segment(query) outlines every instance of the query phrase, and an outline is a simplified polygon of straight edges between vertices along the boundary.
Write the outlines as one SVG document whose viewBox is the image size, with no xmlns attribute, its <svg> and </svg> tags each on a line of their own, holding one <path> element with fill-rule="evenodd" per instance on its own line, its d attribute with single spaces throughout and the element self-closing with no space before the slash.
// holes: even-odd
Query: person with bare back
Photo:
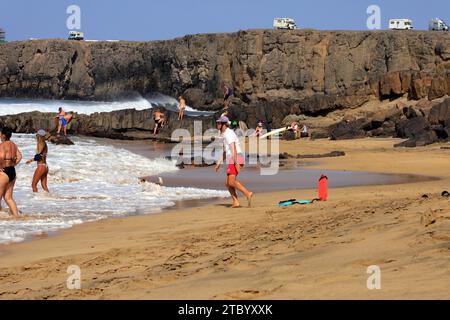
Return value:
<svg viewBox="0 0 450 320">
<path fill-rule="evenodd" d="M 13 191 L 16 180 L 16 172 L 15 167 L 22 159 L 22 155 L 15 143 L 10 140 L 12 133 L 11 129 L 5 127 L 1 129 L 0 137 L 2 142 L 0 146 L 0 198 L 3 198 L 7 204 L 10 210 L 10 214 L 14 217 L 18 217 L 19 214 L 15 200 L 13 198 Z"/>
<path fill-rule="evenodd" d="M 36 153 L 34 157 L 25 162 L 28 165 L 35 161 L 37 164 L 35 172 L 33 176 L 32 184 L 32 188 L 33 192 L 38 192 L 37 184 L 40 180 L 44 192 L 49 192 L 47 184 L 47 177 L 49 170 L 46 160 L 48 151 L 48 147 L 46 143 L 46 131 L 42 129 L 39 129 L 36 135 L 37 143 Z"/>
<path fill-rule="evenodd" d="M 180 96 L 179 99 L 179 111 L 178 120 L 183 120 L 185 108 L 186 108 L 186 102 L 183 96 Z"/>
</svg>

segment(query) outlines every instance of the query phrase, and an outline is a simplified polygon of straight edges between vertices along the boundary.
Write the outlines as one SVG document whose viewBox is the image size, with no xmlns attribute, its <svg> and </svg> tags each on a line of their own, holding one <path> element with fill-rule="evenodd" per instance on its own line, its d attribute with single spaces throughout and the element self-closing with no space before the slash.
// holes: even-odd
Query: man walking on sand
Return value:
<svg viewBox="0 0 450 320">
<path fill-rule="evenodd" d="M 233 201 L 232 208 L 240 207 L 236 191 L 236 189 L 243 193 L 248 202 L 248 207 L 250 207 L 253 194 L 243 186 L 241 182 L 237 180 L 237 176 L 244 165 L 244 159 L 239 140 L 235 132 L 228 127 L 229 123 L 229 119 L 225 116 L 221 116 L 216 122 L 217 129 L 220 131 L 223 138 L 224 151 L 221 159 L 217 163 L 215 167 L 216 173 L 219 169 L 221 164 L 225 159 L 227 162 L 227 172 L 226 185 L 232 197 Z"/>
</svg>

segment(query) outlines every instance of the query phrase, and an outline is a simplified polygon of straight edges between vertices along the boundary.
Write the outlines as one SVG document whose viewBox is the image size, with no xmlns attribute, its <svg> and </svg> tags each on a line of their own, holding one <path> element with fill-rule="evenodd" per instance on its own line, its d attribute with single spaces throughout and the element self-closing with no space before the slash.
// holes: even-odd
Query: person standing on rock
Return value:
<svg viewBox="0 0 450 320">
<path fill-rule="evenodd" d="M 46 134 L 45 130 L 41 129 L 36 133 L 37 143 L 37 149 L 36 154 L 33 159 L 28 160 L 26 163 L 27 165 L 35 161 L 37 162 L 37 166 L 34 174 L 32 182 L 32 186 L 33 192 L 38 192 L 37 185 L 38 182 L 41 181 L 41 186 L 45 192 L 49 192 L 47 184 L 47 177 L 49 170 L 48 166 L 46 162 L 46 158 L 48 151 L 48 147 L 46 143 Z"/>
<path fill-rule="evenodd" d="M 186 108 L 186 104 L 185 100 L 183 96 L 180 96 L 179 99 L 179 107 L 178 105 L 179 111 L 178 120 L 183 120 L 185 108 Z"/>
<path fill-rule="evenodd" d="M 153 114 L 153 118 L 155 122 L 154 130 L 153 134 L 156 135 L 159 128 L 160 129 L 164 124 L 164 113 L 162 113 L 158 108 Z"/>
<path fill-rule="evenodd" d="M 308 129 L 306 125 L 307 124 L 303 124 L 303 126 L 301 130 L 300 135 L 301 138 L 305 137 L 309 137 Z"/>
<path fill-rule="evenodd" d="M 243 193 L 248 202 L 248 207 L 250 207 L 253 193 L 246 189 L 244 185 L 239 181 L 237 180 L 237 176 L 244 165 L 244 159 L 243 154 L 238 137 L 237 136 L 234 131 L 229 128 L 229 119 L 223 115 L 216 122 L 217 129 L 220 131 L 223 138 L 224 151 L 221 159 L 216 163 L 215 170 L 217 173 L 221 164 L 225 159 L 228 165 L 227 168 L 227 172 L 226 185 L 233 199 L 232 208 L 240 207 L 237 194 L 236 189 Z"/>
<path fill-rule="evenodd" d="M 66 113 L 62 107 L 59 107 L 58 112 L 60 113 L 55 118 L 59 119 L 57 131 L 57 135 L 59 135 L 62 128 L 64 128 L 64 133 L 66 136 L 66 130 L 67 122 L 65 118 Z"/>
<path fill-rule="evenodd" d="M 15 166 L 20 163 L 22 159 L 22 155 L 15 143 L 10 140 L 12 133 L 11 129 L 5 127 L 1 130 L 0 137 L 2 142 L 0 146 L 0 199 L 3 198 L 7 204 L 10 210 L 10 212 L 14 217 L 18 217 L 19 214 L 15 200 L 13 198 L 13 191 L 16 180 L 16 173 Z"/>
<path fill-rule="evenodd" d="M 64 129 L 64 135 L 67 135 L 67 126 L 69 125 L 73 118 L 73 112 L 66 113 L 61 106 L 58 110 L 59 111 L 59 115 L 55 117 L 55 118 L 59 119 L 57 131 L 57 135 L 59 135 L 62 128 Z"/>
<path fill-rule="evenodd" d="M 224 107 L 227 108 L 228 108 L 228 100 L 231 96 L 232 95 L 232 91 L 230 87 L 226 84 L 224 84 L 223 89 L 223 94 L 224 92 L 223 99 Z"/>
</svg>

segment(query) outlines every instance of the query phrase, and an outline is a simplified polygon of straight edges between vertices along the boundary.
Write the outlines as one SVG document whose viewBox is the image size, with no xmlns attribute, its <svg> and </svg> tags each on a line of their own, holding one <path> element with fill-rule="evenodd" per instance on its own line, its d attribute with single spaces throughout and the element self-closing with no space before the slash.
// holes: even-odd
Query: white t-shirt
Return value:
<svg viewBox="0 0 450 320">
<path fill-rule="evenodd" d="M 238 155 L 242 155 L 242 151 L 239 140 L 237 136 L 233 130 L 229 128 L 227 128 L 223 133 L 223 144 L 225 149 L 226 155 L 226 159 L 232 163 L 233 161 L 233 151 L 231 147 L 231 143 L 235 143 Z"/>
</svg>

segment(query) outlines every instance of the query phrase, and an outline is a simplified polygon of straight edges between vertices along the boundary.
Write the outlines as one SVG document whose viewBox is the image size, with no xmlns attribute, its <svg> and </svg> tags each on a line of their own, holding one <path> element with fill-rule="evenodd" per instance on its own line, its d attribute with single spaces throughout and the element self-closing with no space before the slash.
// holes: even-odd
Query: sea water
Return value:
<svg viewBox="0 0 450 320">
<path fill-rule="evenodd" d="M 73 138 L 75 145 L 71 146 L 64 145 L 56 146 L 49 143 L 49 152 L 47 160 L 49 166 L 48 185 L 51 193 L 43 193 L 39 184 L 40 193 L 32 193 L 31 182 L 36 166 L 35 161 L 30 165 L 25 165 L 25 161 L 33 157 L 36 152 L 36 143 L 34 135 L 16 134 L 12 138 L 23 154 L 24 159 L 17 167 L 17 182 L 13 193 L 22 217 L 18 222 L 9 218 L 5 202 L 1 200 L 3 209 L 0 213 L 0 243 L 19 242 L 32 235 L 52 232 L 85 222 L 98 220 L 106 218 L 157 212 L 174 205 L 175 201 L 228 196 L 226 192 L 214 190 L 193 188 L 169 188 L 139 181 L 141 177 L 179 170 L 174 163 L 165 159 L 157 154 L 151 159 L 112 145 L 101 144 L 97 140 L 86 138 Z M 137 97 L 133 99 L 107 102 L 58 100 L 40 100 L 5 98 L 0 99 L 0 116 L 34 111 L 47 112 L 56 112 L 60 106 L 69 111 L 89 115 L 96 112 L 108 112 L 125 109 L 143 110 L 161 106 L 173 111 L 177 111 L 178 102 L 175 98 L 159 94 L 153 94 L 147 98 Z M 196 110 L 188 106 L 185 113 L 194 116 L 206 115 L 210 113 Z"/>
<path fill-rule="evenodd" d="M 22 241 L 28 236 L 60 230 L 80 223 L 114 217 L 158 212 L 174 205 L 176 201 L 220 197 L 227 197 L 228 193 L 224 191 L 184 187 L 166 187 L 139 181 L 141 177 L 179 170 L 174 162 L 158 157 L 151 159 L 112 145 L 102 143 L 95 139 L 71 137 L 76 145 L 58 145 L 48 144 L 47 162 L 49 167 L 48 182 L 50 193 L 43 193 L 39 183 L 39 193 L 33 193 L 31 187 L 32 178 L 36 167 L 36 162 L 26 166 L 25 161 L 32 158 L 36 152 L 36 141 L 34 135 L 24 134 L 14 134 L 11 140 L 16 143 L 23 155 L 23 161 L 16 167 L 17 175 L 14 197 L 23 216 L 22 220 L 13 220 L 6 217 L 7 213 L 3 212 L 0 221 L 0 243 L 5 243 Z M 2 206 L 5 211 L 6 204 L 2 200 Z"/>
<path fill-rule="evenodd" d="M 175 98 L 158 93 L 154 93 L 145 98 L 139 96 L 133 99 L 117 101 L 86 101 L 64 100 L 36 100 L 24 99 L 0 98 L 0 116 L 17 114 L 27 112 L 37 111 L 44 112 L 58 112 L 58 108 L 61 107 L 66 111 L 72 111 L 76 113 L 89 115 L 96 112 L 109 112 L 119 110 L 128 109 L 143 110 L 161 106 L 171 111 L 178 112 L 178 102 Z M 211 112 L 198 110 L 186 105 L 185 114 L 191 116 L 200 116 L 213 114 Z"/>
</svg>

